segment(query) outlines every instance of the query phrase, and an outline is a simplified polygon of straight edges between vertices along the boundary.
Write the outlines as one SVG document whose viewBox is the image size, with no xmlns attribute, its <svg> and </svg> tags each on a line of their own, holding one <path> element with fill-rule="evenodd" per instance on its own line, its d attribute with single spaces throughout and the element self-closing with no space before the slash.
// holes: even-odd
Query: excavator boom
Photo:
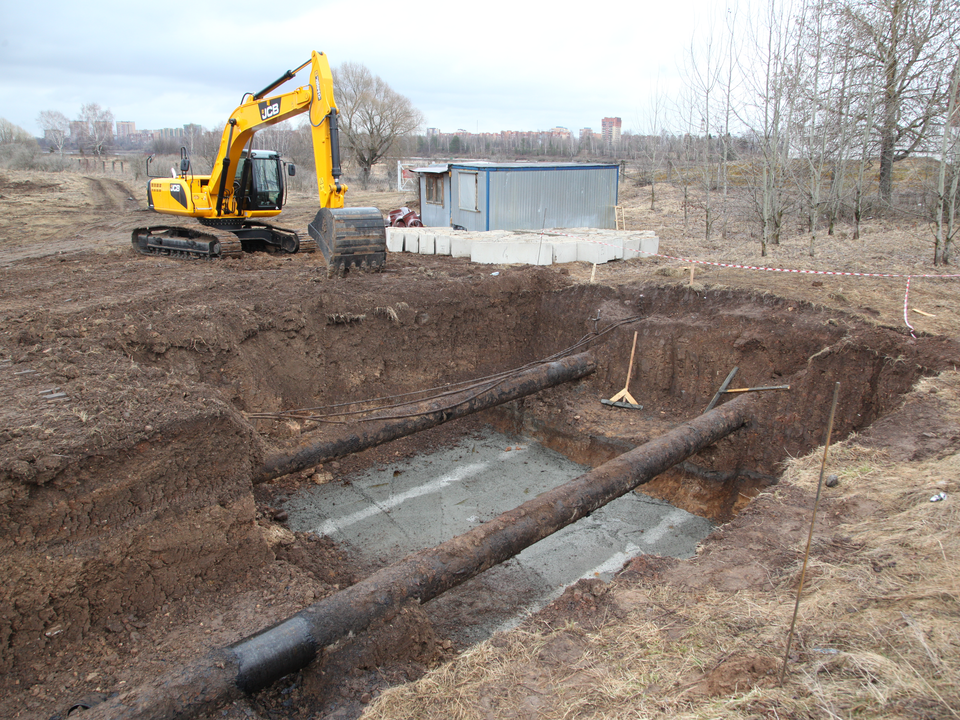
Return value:
<svg viewBox="0 0 960 720">
<path fill-rule="evenodd" d="M 147 190 L 149 207 L 159 213 L 196 218 L 204 230 L 163 225 L 134 230 L 132 244 L 141 253 L 184 257 L 237 255 L 249 250 L 314 251 L 319 247 L 327 260 L 329 272 L 341 274 L 351 267 L 379 270 L 384 266 L 386 251 L 384 221 L 377 208 L 344 208 L 347 186 L 341 183 L 338 123 L 332 76 L 327 56 L 314 51 L 309 61 L 286 73 L 255 95 L 247 93 L 224 126 L 214 166 L 209 176 L 193 175 L 185 149 L 181 151 L 180 173 L 174 177 L 151 177 Z M 263 221 L 280 214 L 285 198 L 284 165 L 276 152 L 251 149 L 251 141 L 258 130 L 307 112 L 311 130 L 316 171 L 320 210 L 308 229 L 309 238 Z M 307 83 L 291 91 L 270 95 L 309 65 L 310 71 Z"/>
</svg>

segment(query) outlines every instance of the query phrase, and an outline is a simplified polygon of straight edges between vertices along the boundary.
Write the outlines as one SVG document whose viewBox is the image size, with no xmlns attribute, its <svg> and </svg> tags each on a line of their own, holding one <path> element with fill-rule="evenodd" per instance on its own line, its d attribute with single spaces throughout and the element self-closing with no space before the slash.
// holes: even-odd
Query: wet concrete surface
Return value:
<svg viewBox="0 0 960 720">
<path fill-rule="evenodd" d="M 330 536 L 365 566 L 375 570 L 418 550 L 433 547 L 590 470 L 530 440 L 487 430 L 444 450 L 402 461 L 345 478 L 343 482 L 311 487 L 290 498 L 285 505 L 290 529 Z M 646 553 L 682 558 L 691 556 L 712 527 L 709 521 L 639 493 L 630 493 L 523 551 L 519 555 L 427 604 L 435 625 L 459 645 L 467 645 L 521 622 L 528 614 L 545 606 L 580 578 L 609 579 L 630 558 Z"/>
</svg>

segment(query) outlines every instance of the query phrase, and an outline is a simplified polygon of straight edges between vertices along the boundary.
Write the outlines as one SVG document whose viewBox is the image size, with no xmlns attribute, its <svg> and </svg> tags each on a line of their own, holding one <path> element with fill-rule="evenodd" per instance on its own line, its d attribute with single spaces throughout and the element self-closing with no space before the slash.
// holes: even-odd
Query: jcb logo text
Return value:
<svg viewBox="0 0 960 720">
<path fill-rule="evenodd" d="M 278 99 L 272 101 L 260 103 L 259 106 L 261 117 L 264 121 L 277 115 L 280 113 L 280 103 Z"/>
</svg>

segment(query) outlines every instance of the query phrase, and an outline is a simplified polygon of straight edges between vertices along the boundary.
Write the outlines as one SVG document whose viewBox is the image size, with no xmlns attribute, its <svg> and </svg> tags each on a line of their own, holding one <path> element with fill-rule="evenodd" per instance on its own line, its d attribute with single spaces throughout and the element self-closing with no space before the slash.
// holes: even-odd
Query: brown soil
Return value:
<svg viewBox="0 0 960 720">
<path fill-rule="evenodd" d="M 909 290 L 914 338 L 903 321 L 905 281 L 756 272 L 703 266 L 691 285 L 686 263 L 672 259 L 630 260 L 593 269 L 584 264 L 543 268 L 476 266 L 462 259 L 391 254 L 385 273 L 329 279 L 320 255 L 256 255 L 214 263 L 137 257 L 129 247 L 129 229 L 148 223 L 141 192 L 111 176 L 0 174 L 0 258 L 5 290 L 0 300 L 0 542 L 3 584 L 0 596 L 0 716 L 49 718 L 85 697 L 123 692 L 207 651 L 255 632 L 350 584 L 366 572 L 325 538 L 290 533 L 274 509 L 303 483 L 339 479 L 355 469 L 422 451 L 485 423 L 534 436 L 583 463 L 598 464 L 700 413 L 732 366 L 740 367 L 733 386 L 791 385 L 761 397 L 755 423 L 651 483 L 645 491 L 725 523 L 690 563 L 638 557 L 611 587 L 592 582 L 576 586 L 522 630 L 548 639 L 524 687 L 545 689 L 551 673 L 571 672 L 588 646 L 578 635 L 626 619 L 654 585 L 700 594 L 751 592 L 793 572 L 809 511 L 811 488 L 785 483 L 768 493 L 788 458 L 806 455 L 820 445 L 835 381 L 842 383 L 835 438 L 857 433 L 865 447 L 886 448 L 892 459 L 913 463 L 954 454 L 960 444 L 960 417 L 949 388 L 907 395 L 920 379 L 954 368 L 960 357 L 954 317 L 957 281 L 917 279 Z M 587 337 L 599 369 L 590 378 L 454 423 L 257 487 L 250 481 L 266 455 L 342 429 L 293 420 L 251 419 L 250 414 L 341 403 L 436 387 L 523 365 L 567 349 Z M 414 680 L 454 651 L 422 608 L 407 607 L 399 616 L 324 657 L 322 663 L 217 713 L 218 717 L 356 717 L 385 687 Z M 809 237 L 797 235 L 764 259 L 745 228 L 707 243 L 683 227 L 681 205 L 664 186 L 655 212 L 638 190 L 624 183 L 628 227 L 658 231 L 663 255 L 745 264 L 858 272 L 928 273 L 926 230 L 874 223 L 862 241 L 823 237 L 816 257 L 808 256 Z M 771 652 L 731 654 L 689 681 L 688 696 L 718 697 L 770 680 Z M 856 551 L 836 528 L 872 517 L 878 506 L 860 497 L 825 499 L 817 558 L 841 563 Z M 519 685 L 487 688 L 490 717 L 559 717 L 570 687 L 534 702 L 515 693 Z M 598 403 L 623 387 L 634 330 L 640 339 L 631 389 L 643 411 L 616 411 Z M 390 208 L 416 204 L 408 194 L 351 192 L 351 204 Z M 309 196 L 295 197 L 281 224 L 303 230 L 315 211 Z M 667 635 L 691 626 L 660 623 Z M 560 626 L 580 628 L 571 636 L 555 633 Z"/>
</svg>

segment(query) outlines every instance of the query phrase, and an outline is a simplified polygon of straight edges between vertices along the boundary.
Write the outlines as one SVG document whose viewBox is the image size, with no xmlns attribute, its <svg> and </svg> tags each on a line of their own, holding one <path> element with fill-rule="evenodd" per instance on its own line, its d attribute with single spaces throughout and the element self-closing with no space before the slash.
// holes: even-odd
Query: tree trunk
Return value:
<svg viewBox="0 0 960 720">
<path fill-rule="evenodd" d="M 893 173 L 895 150 L 895 123 L 890 125 L 889 120 L 885 120 L 881 133 L 879 182 L 879 193 L 880 199 L 884 205 L 890 205 L 892 199 Z M 891 109 L 885 109 L 886 118 L 890 117 Z"/>
</svg>

